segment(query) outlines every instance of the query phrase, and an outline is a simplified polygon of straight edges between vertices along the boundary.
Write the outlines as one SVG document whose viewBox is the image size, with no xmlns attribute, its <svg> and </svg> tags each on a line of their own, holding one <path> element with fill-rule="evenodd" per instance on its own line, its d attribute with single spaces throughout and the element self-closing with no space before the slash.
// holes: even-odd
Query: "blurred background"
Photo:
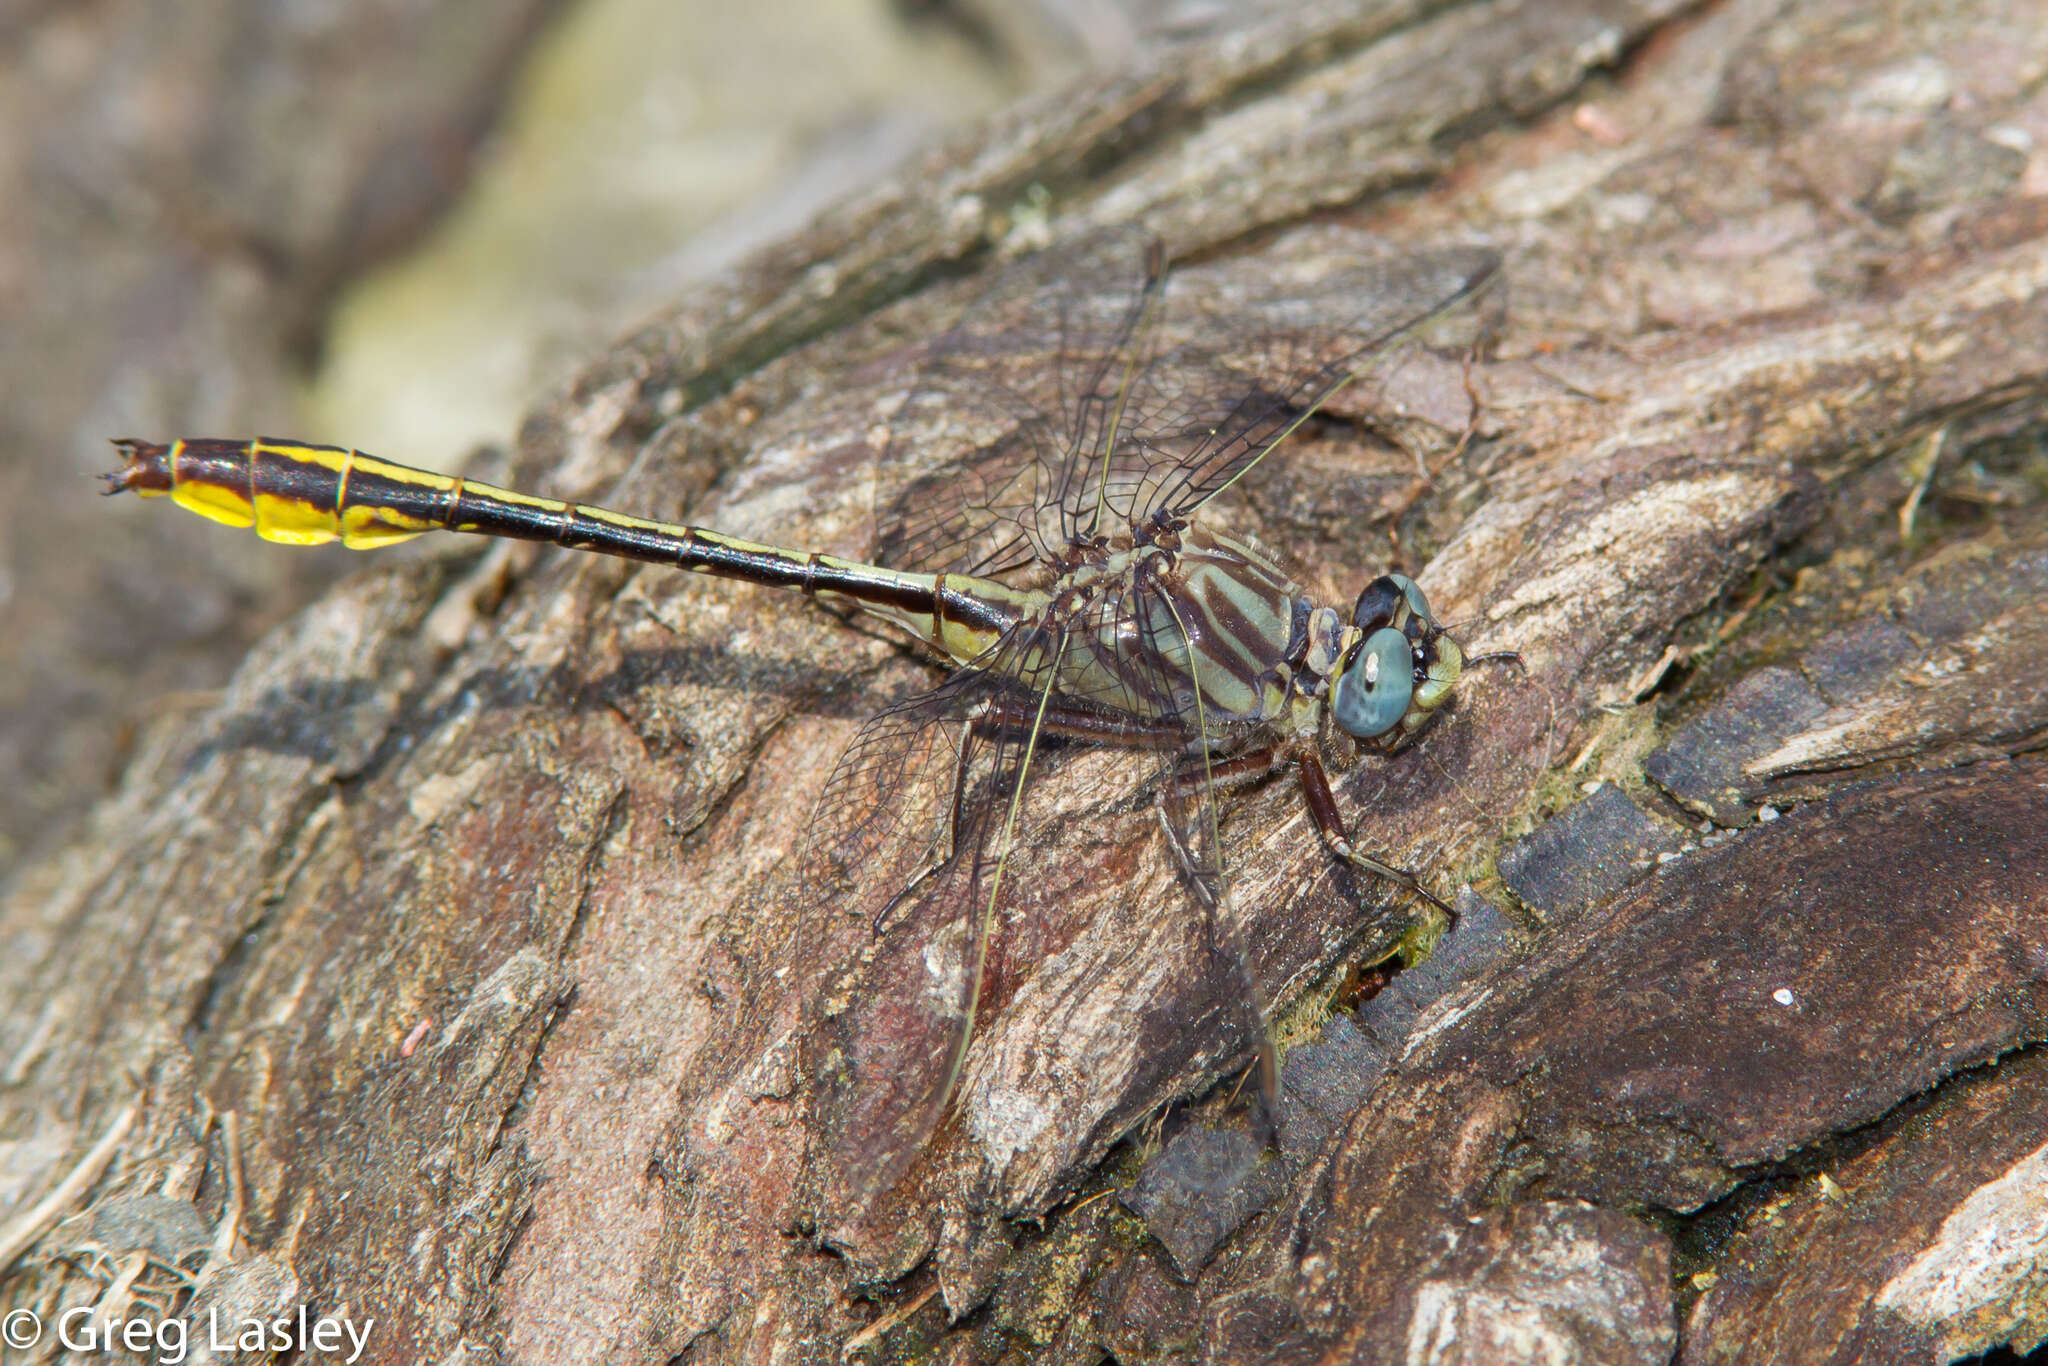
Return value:
<svg viewBox="0 0 2048 1366">
<path fill-rule="evenodd" d="M 957 0 L 694 0 L 101 0 L 0 0 L 0 641 L 0 882 L 17 875 L 117 778 L 137 725 L 202 706 L 252 641 L 352 563 L 342 550 L 290 555 L 133 499 L 99 500 L 94 476 L 117 464 L 108 438 L 276 434 L 356 446 L 406 462 L 456 470 L 478 448 L 509 442 L 527 403 L 660 304 L 887 174 L 907 153 L 1030 91 L 1119 60 L 1143 33 L 1198 28 L 1232 12 L 1213 3 Z"/>
</svg>

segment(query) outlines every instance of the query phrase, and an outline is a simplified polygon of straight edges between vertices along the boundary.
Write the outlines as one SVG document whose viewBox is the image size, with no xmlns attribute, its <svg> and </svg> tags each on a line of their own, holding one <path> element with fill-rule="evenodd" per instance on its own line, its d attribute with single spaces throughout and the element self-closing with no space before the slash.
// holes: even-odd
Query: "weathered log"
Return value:
<svg viewBox="0 0 2048 1366">
<path fill-rule="evenodd" d="M 1346 400 L 1249 478 L 1224 515 L 1316 568 L 1333 600 L 1390 561 L 1410 567 L 1474 649 L 1518 649 L 1528 676 L 1477 675 L 1447 719 L 1395 759 L 1355 766 L 1339 792 L 1374 851 L 1461 892 L 1462 924 L 1436 957 L 1347 1015 L 1325 1008 L 1350 957 L 1381 951 L 1409 921 L 1391 896 L 1334 879 L 1283 784 L 1232 796 L 1225 816 L 1254 970 L 1290 1045 L 1274 1146 L 1232 1086 L 1247 1043 L 1142 800 L 1147 769 L 1107 752 L 1064 764 L 953 1113 L 904 1187 L 864 1211 L 820 1196 L 797 1021 L 824 982 L 788 972 L 785 866 L 838 748 L 880 702 L 933 677 L 925 662 L 799 602 L 698 578 L 498 550 L 367 569 L 258 649 L 211 717 L 153 733 L 90 836 L 9 902 L 0 1043 L 10 1095 L 63 1116 L 79 1150 L 139 1098 L 142 1117 L 91 1202 L 158 1187 L 218 1218 L 230 1205 L 220 1115 L 234 1114 L 247 1208 L 227 1265 L 272 1273 L 247 1300 L 378 1319 L 366 1359 L 406 1362 L 495 1349 L 516 1360 L 831 1360 L 858 1346 L 904 1358 L 1171 1361 L 1858 1359 L 2040 1340 L 2043 1127 L 2030 1050 L 2048 1031 L 2048 693 L 2040 679 L 2048 564 L 2040 449 L 2048 403 L 2048 211 L 2041 22 L 1988 5 L 1882 26 L 1848 3 L 1723 6 L 1392 6 L 1153 48 L 1146 66 L 1028 106 L 662 316 L 533 413 L 519 461 L 554 492 L 847 554 L 874 544 L 863 464 L 905 350 L 958 309 L 1045 204 L 1053 236 L 1138 220 L 1220 271 L 1318 273 L 1365 228 L 1399 245 L 1485 242 L 1505 251 L 1508 293 L 1487 358 L 1409 376 L 1438 399 L 1399 416 Z M 1984 1260 L 1970 1219 L 2033 1251 Z M 1810 1284 L 1862 1303 L 1812 1313 Z M 1322 209 L 1344 223 L 1275 233 Z"/>
</svg>

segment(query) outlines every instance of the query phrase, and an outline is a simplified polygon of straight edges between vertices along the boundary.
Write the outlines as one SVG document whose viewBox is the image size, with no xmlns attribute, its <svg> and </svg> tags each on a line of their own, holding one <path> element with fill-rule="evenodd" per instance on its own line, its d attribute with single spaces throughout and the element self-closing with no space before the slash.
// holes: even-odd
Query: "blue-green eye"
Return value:
<svg viewBox="0 0 2048 1366">
<path fill-rule="evenodd" d="M 1362 591 L 1354 607 L 1353 622 L 1366 630 L 1391 624 L 1395 617 L 1398 605 L 1405 600 L 1411 619 L 1418 620 L 1425 626 L 1434 625 L 1434 620 L 1425 596 L 1417 584 L 1405 574 L 1389 573 L 1374 580 Z"/>
<path fill-rule="evenodd" d="M 1413 695 L 1413 658 L 1410 643 L 1400 631 L 1383 627 L 1369 635 L 1350 665 L 1338 678 L 1332 694 L 1331 709 L 1339 727 L 1357 739 L 1371 739 L 1387 733 L 1402 721 Z"/>
<path fill-rule="evenodd" d="M 1406 598 L 1412 613 L 1426 623 L 1433 623 L 1434 619 L 1432 615 L 1424 593 L 1413 580 L 1404 575 L 1393 574 L 1388 576 L 1393 579 Z"/>
</svg>

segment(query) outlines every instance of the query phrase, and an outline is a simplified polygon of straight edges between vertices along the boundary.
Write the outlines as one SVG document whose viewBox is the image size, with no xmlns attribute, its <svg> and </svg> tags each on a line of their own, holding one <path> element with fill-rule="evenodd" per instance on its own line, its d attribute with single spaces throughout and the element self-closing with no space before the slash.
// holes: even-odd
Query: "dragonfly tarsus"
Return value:
<svg viewBox="0 0 2048 1366">
<path fill-rule="evenodd" d="M 1321 761 L 1314 754 L 1303 754 L 1296 759 L 1306 806 L 1324 844 L 1343 862 L 1391 883 L 1408 893 L 1426 901 L 1446 916 L 1454 928 L 1458 915 L 1451 906 L 1431 892 L 1412 873 L 1372 857 L 1357 848 L 1348 833 Z"/>
</svg>

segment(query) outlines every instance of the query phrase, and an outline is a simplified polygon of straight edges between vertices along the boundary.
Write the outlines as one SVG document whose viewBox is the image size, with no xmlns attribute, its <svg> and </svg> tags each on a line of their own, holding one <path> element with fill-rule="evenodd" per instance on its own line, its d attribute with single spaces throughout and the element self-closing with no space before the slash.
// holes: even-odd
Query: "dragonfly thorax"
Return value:
<svg viewBox="0 0 2048 1366">
<path fill-rule="evenodd" d="M 1213 737 L 1281 717 L 1288 709 L 1315 607 L 1296 584 L 1254 545 L 1193 525 L 1171 528 L 1171 534 L 1119 538 L 1078 552 L 1048 591 L 1036 627 L 1063 639 L 1057 687 L 1071 699 L 1154 721 L 1168 721 Z"/>
</svg>

